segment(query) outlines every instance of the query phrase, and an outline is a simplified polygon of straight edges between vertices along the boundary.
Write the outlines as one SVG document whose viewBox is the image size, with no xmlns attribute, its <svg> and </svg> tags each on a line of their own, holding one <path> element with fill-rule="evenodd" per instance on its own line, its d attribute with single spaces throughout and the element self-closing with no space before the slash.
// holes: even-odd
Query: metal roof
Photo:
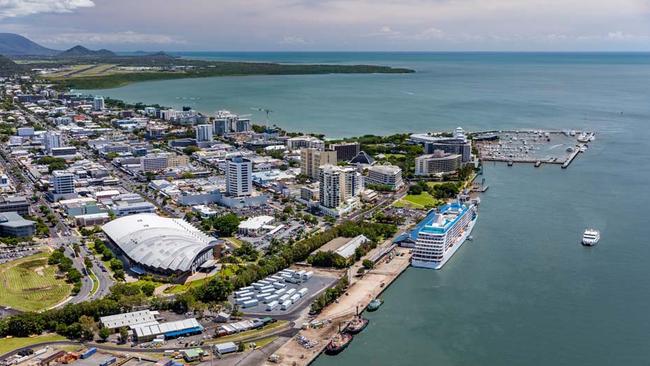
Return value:
<svg viewBox="0 0 650 366">
<path fill-rule="evenodd" d="M 100 321 L 105 327 L 112 329 L 119 328 L 125 326 L 133 327 L 137 326 L 157 324 L 155 317 L 159 312 L 153 312 L 149 310 L 140 311 L 118 314 L 104 317 L 100 317 Z"/>
<path fill-rule="evenodd" d="M 137 337 L 145 337 L 162 335 L 170 333 L 175 333 L 194 329 L 198 329 L 202 330 L 203 328 L 198 322 L 195 318 L 190 318 L 177 321 L 157 324 L 153 325 L 148 325 L 134 328 L 134 331 Z"/>
<path fill-rule="evenodd" d="M 144 213 L 119 218 L 105 224 L 102 228 L 106 235 L 132 260 L 148 267 L 176 271 L 189 271 L 197 257 L 208 249 L 213 247 L 218 243 L 216 239 L 205 234 L 183 219 L 166 218 L 150 213 Z"/>
</svg>

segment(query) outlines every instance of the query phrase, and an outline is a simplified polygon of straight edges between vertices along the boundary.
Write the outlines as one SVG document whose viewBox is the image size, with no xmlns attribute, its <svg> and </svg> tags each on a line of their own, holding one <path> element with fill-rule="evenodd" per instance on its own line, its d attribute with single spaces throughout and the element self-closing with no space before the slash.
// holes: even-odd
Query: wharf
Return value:
<svg viewBox="0 0 650 366">
<path fill-rule="evenodd" d="M 313 362 L 324 350 L 330 340 L 338 331 L 339 325 L 343 326 L 352 319 L 355 314 L 357 306 L 361 309 L 365 309 L 371 301 L 381 294 L 399 275 L 409 267 L 411 254 L 407 248 L 394 247 L 396 254 L 391 260 L 385 257 L 376 264 L 375 268 L 369 271 L 350 285 L 345 295 L 341 296 L 338 301 L 326 307 L 316 320 L 323 322 L 323 327 L 316 329 L 307 329 L 299 331 L 299 335 L 318 343 L 310 349 L 306 349 L 296 341 L 296 336 L 287 342 L 274 353 L 279 359 L 278 363 L 268 362 L 264 365 L 288 365 L 305 366 Z"/>
<path fill-rule="evenodd" d="M 562 165 L 561 168 L 564 169 L 568 168 L 568 167 L 577 156 L 582 152 L 583 144 L 580 144 L 576 150 L 572 152 L 570 156 L 567 159 Z"/>
</svg>

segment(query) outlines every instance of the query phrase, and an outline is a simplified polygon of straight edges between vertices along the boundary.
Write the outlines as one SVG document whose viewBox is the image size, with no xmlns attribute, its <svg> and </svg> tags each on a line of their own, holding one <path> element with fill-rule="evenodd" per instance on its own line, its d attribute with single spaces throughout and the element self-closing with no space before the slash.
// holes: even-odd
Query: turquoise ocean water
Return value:
<svg viewBox="0 0 650 366">
<path fill-rule="evenodd" d="M 366 63 L 414 68 L 415 74 L 389 75 L 264 76 L 178 80 L 141 83 L 95 93 L 136 102 L 153 102 L 176 107 L 190 105 L 204 113 L 225 108 L 263 120 L 263 115 L 250 109 L 260 107 L 272 109 L 272 121 L 287 129 L 326 133 L 329 137 L 452 129 L 459 125 L 468 130 L 519 128 L 560 129 L 590 129 L 597 132 L 597 140 L 565 171 L 556 166 L 531 167 L 485 164 L 485 176 L 490 188 L 483 196 L 473 241 L 465 244 L 441 271 L 409 269 L 384 294 L 385 303 L 379 311 L 368 315 L 372 322 L 342 355 L 318 358 L 316 365 L 647 365 L 650 361 L 650 222 L 648 218 L 650 170 L 650 54 L 366 53 L 191 53 L 183 56 L 210 59 L 289 62 Z M 601 243 L 592 249 L 579 246 L 579 236 L 586 226 L 595 226 L 602 231 Z"/>
</svg>

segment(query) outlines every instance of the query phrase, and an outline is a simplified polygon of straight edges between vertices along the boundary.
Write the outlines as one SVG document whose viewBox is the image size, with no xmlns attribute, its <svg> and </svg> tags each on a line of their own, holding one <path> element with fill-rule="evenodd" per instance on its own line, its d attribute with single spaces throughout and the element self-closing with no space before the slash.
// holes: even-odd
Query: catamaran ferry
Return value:
<svg viewBox="0 0 650 366">
<path fill-rule="evenodd" d="M 412 256 L 411 265 L 417 267 L 436 269 L 441 269 L 444 265 L 465 241 L 469 237 L 477 218 L 476 205 L 467 205 L 456 202 L 443 206 L 439 210 L 428 215 L 424 222 L 419 225 Z"/>
</svg>

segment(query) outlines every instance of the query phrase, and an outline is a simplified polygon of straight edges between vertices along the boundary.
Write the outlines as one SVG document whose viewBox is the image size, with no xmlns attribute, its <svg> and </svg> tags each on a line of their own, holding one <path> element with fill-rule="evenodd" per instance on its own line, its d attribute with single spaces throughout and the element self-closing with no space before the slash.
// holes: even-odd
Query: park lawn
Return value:
<svg viewBox="0 0 650 366">
<path fill-rule="evenodd" d="M 442 203 L 437 199 L 427 192 L 423 192 L 422 194 L 416 195 L 408 195 L 400 201 L 405 201 L 403 205 L 410 205 L 417 208 L 432 208 L 436 207 Z"/>
<path fill-rule="evenodd" d="M 233 247 L 238 248 L 242 246 L 243 242 L 239 239 L 235 237 L 226 237 L 222 238 L 226 241 L 227 241 L 233 245 Z"/>
<path fill-rule="evenodd" d="M 20 348 L 36 344 L 46 342 L 61 341 L 68 340 L 64 337 L 56 334 L 48 334 L 44 335 L 30 337 L 9 337 L 0 339 L 0 355 L 7 353 Z"/>
<path fill-rule="evenodd" d="M 167 288 L 162 292 L 169 294 L 180 294 L 186 292 L 190 289 L 199 287 L 216 276 L 207 277 L 203 278 L 183 284 L 174 285 Z"/>
<path fill-rule="evenodd" d="M 71 292 L 72 285 L 67 283 L 64 278 L 57 278 L 57 267 L 47 265 L 48 253 L 40 253 L 0 265 L 0 286 L 4 289 L 0 293 L 0 305 L 8 306 L 12 308 L 24 311 L 37 311 L 44 310 L 59 303 L 68 297 Z"/>
<path fill-rule="evenodd" d="M 277 336 L 271 336 L 255 341 L 254 341 L 256 348 L 257 349 L 262 348 L 266 346 L 274 341 L 279 337 Z M 249 348 L 247 344 L 245 348 Z"/>
</svg>

